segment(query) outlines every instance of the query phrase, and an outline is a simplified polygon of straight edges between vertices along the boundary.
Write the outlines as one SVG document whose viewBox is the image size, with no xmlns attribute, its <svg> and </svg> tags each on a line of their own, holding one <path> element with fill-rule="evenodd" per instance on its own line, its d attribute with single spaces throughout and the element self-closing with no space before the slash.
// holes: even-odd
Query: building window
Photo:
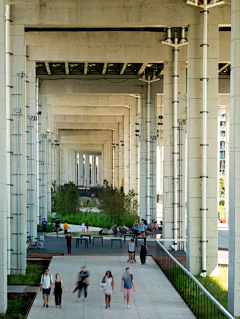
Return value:
<svg viewBox="0 0 240 319">
<path fill-rule="evenodd" d="M 220 170 L 225 170 L 225 160 L 220 160 Z"/>
</svg>

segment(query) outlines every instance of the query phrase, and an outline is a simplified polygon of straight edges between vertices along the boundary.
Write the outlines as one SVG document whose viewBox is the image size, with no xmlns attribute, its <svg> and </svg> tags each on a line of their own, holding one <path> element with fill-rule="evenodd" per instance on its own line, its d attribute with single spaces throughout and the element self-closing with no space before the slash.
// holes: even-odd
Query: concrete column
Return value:
<svg viewBox="0 0 240 319">
<path fill-rule="evenodd" d="M 0 290 L 0 313 L 3 314 L 6 312 L 7 308 L 7 224 L 6 201 L 6 150 L 5 146 L 6 134 L 6 113 L 5 94 L 6 90 L 5 67 L 5 57 L 6 53 L 5 46 L 5 1 L 1 0 L 0 3 L 0 31 L 1 29 L 0 38 L 0 84 L 0 107 L 1 111 L 0 124 L 1 139 L 0 156 L 0 170 L 1 172 L 0 189 L 1 198 L 0 203 L 0 211 L 2 218 L 2 222 L 0 225 L 0 242 L 1 240 L 0 251 L 1 258 L 0 261 L 0 283 L 1 281 Z"/>
<path fill-rule="evenodd" d="M 236 0 L 232 0 L 231 27 L 231 90 L 230 97 L 231 95 L 230 104 L 231 109 L 230 120 L 230 172 L 229 195 L 229 270 L 228 274 L 229 278 L 228 291 L 228 309 L 234 317 L 240 317 L 240 286 L 239 282 L 240 270 L 240 259 L 239 250 L 240 234 L 239 230 L 240 220 L 240 204 L 239 200 L 240 194 L 240 190 L 239 186 L 240 180 L 240 141 L 239 137 L 240 121 L 239 105 L 240 99 L 240 94 L 239 90 L 240 80 L 239 76 L 240 68 L 240 30 L 239 26 L 240 12 L 240 2 Z"/>
<path fill-rule="evenodd" d="M 202 15 L 196 23 L 189 26 L 188 33 L 188 90 L 188 102 L 187 115 L 188 139 L 187 143 L 188 151 L 188 173 L 187 171 L 188 183 L 187 187 L 188 195 L 187 212 L 188 224 L 187 235 L 188 239 L 187 246 L 187 267 L 193 275 L 199 275 L 201 272 L 202 246 L 201 248 L 202 232 L 201 203 L 202 188 L 201 190 L 202 154 L 202 114 L 200 113 L 202 109 L 202 83 L 200 80 L 202 77 L 202 50 L 199 48 L 202 43 Z M 208 34 L 208 42 L 209 46 L 208 55 L 208 112 L 207 142 L 209 146 L 207 150 L 207 217 L 207 275 L 214 275 L 217 273 L 218 259 L 218 186 L 217 179 L 218 173 L 217 152 L 218 102 L 218 71 L 219 49 L 219 34 L 218 25 L 210 25 L 211 20 L 209 17 Z"/>
<path fill-rule="evenodd" d="M 91 177 L 92 175 L 91 181 L 91 185 L 94 186 L 96 185 L 95 179 L 96 177 L 96 172 L 95 174 L 96 169 L 96 165 L 95 160 L 96 160 L 95 155 L 92 155 L 92 164 L 91 175 L 92 173 Z"/>
<path fill-rule="evenodd" d="M 75 161 L 76 153 L 74 150 L 68 149 L 68 164 L 69 162 L 68 171 L 68 182 L 72 182 L 75 183 L 75 178 L 76 174 L 75 169 L 76 169 L 76 165 Z"/>
<path fill-rule="evenodd" d="M 11 51 L 13 54 L 11 60 L 11 94 L 10 105 L 11 103 L 11 153 L 11 184 L 13 185 L 11 188 L 11 233 L 11 272 L 18 274 L 20 273 L 25 274 L 26 268 L 26 254 L 27 210 L 27 200 L 26 196 L 27 192 L 26 174 L 25 170 L 26 166 L 25 162 L 26 158 L 25 147 L 25 109 L 26 111 L 25 102 L 25 57 L 24 32 L 24 25 L 11 25 L 10 34 Z"/>
<path fill-rule="evenodd" d="M 226 129 L 225 148 L 225 209 L 226 219 L 226 223 L 229 223 L 229 173 L 230 149 L 230 105 L 228 104 L 225 109 L 226 109 Z"/>
<path fill-rule="evenodd" d="M 90 178 L 89 174 L 90 176 L 89 172 L 90 174 L 89 158 L 89 154 L 85 154 L 85 185 L 86 187 L 90 186 Z"/>
<path fill-rule="evenodd" d="M 173 191 L 173 171 L 174 167 L 173 162 L 173 105 L 173 82 L 172 78 L 173 72 L 173 61 L 168 61 L 164 63 L 164 82 L 163 89 L 164 93 L 163 110 L 163 143 L 164 150 L 163 167 L 163 238 L 173 238 L 173 201 L 174 196 Z M 173 57 L 172 50 L 171 48 L 168 48 L 170 57 Z"/>
<path fill-rule="evenodd" d="M 141 140 L 140 150 L 141 148 L 140 159 L 140 217 L 146 219 L 147 205 L 147 179 L 150 178 L 150 192 L 151 196 L 150 201 L 150 220 L 155 219 L 156 211 L 157 194 L 156 187 L 156 159 L 157 137 L 156 119 L 157 115 L 157 100 L 155 94 L 151 94 L 150 115 L 150 134 L 151 138 L 150 142 L 147 141 L 147 96 L 142 94 L 141 99 L 141 124 L 140 128 Z M 151 143 L 150 144 L 150 176 L 147 176 L 147 143 Z"/>
<path fill-rule="evenodd" d="M 102 173 L 102 156 L 98 156 L 98 184 L 101 186 L 103 184 Z"/>
<path fill-rule="evenodd" d="M 78 173 L 78 185 L 84 185 L 84 181 L 83 168 L 83 153 L 79 153 L 79 158 Z"/>
<path fill-rule="evenodd" d="M 138 172 L 137 170 L 138 166 L 137 164 L 138 158 L 137 147 L 138 137 L 134 134 L 138 134 L 134 131 L 137 129 L 137 125 L 134 123 L 137 123 L 137 100 L 139 99 L 136 99 L 136 103 L 135 104 L 133 103 L 131 107 L 131 119 L 130 123 L 131 137 L 131 158 L 130 156 L 131 161 L 131 165 L 130 169 L 131 175 L 131 182 L 130 187 L 132 190 L 133 188 L 135 192 L 138 193 L 138 182 L 137 177 Z"/>
<path fill-rule="evenodd" d="M 118 188 L 120 187 L 119 182 L 119 147 L 115 144 L 118 144 L 118 126 L 117 124 L 117 129 L 113 131 L 114 137 L 113 144 L 114 162 L 114 186 Z"/>
<path fill-rule="evenodd" d="M 123 163 L 124 157 L 124 149 L 122 145 L 123 143 L 119 141 L 123 141 L 123 122 L 119 122 L 118 128 L 119 127 L 118 145 L 119 162 L 119 187 L 121 187 L 123 183 L 124 186 L 124 161 Z"/>
<path fill-rule="evenodd" d="M 36 157 L 36 125 L 37 121 L 36 106 L 36 70 L 35 61 L 30 61 L 26 60 L 26 74 L 32 74 L 27 78 L 26 87 L 26 103 L 27 107 L 25 111 L 26 111 L 27 115 L 27 123 L 26 121 L 27 129 L 27 146 L 26 150 L 27 162 L 27 200 L 27 231 L 28 235 L 34 238 L 38 237 L 37 236 L 37 176 L 36 172 L 37 168 Z"/>
<path fill-rule="evenodd" d="M 122 147 L 124 150 L 124 192 L 127 194 L 130 188 L 130 130 L 129 113 L 130 111 L 128 110 L 127 114 L 124 115 L 124 137 L 123 142 L 124 146 Z"/>
</svg>

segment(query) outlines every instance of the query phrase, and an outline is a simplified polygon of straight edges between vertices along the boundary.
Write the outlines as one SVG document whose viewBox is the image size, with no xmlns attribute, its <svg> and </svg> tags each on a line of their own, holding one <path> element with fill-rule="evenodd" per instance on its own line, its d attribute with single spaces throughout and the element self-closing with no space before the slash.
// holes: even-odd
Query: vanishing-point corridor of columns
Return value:
<svg viewBox="0 0 240 319">
<path fill-rule="evenodd" d="M 12 6 L 6 1 L 0 0 L 0 12 L 1 34 L 0 41 L 1 59 L 0 63 L 1 141 L 0 153 L 1 189 L 0 211 L 4 217 L 0 226 L 1 246 L 0 283 L 0 313 L 6 310 L 7 273 L 26 273 L 26 235 L 37 236 L 37 226 L 51 210 L 51 184 L 54 179 L 61 186 L 71 181 L 80 186 L 91 187 L 102 187 L 104 179 L 116 187 L 123 187 L 126 193 L 132 188 L 138 195 L 140 217 L 150 221 L 154 218 L 163 221 L 163 238 L 168 239 L 187 239 L 186 249 L 187 267 L 195 276 L 202 272 L 211 275 L 217 274 L 218 256 L 218 180 L 219 176 L 218 133 L 218 105 L 224 105 L 229 113 L 230 97 L 230 72 L 226 72 L 231 66 L 231 97 L 230 196 L 230 235 L 232 247 L 230 254 L 231 279 L 229 289 L 232 296 L 229 309 L 240 316 L 240 309 L 236 302 L 239 291 L 234 279 L 239 275 L 239 262 L 237 255 L 238 232 L 235 228 L 238 223 L 238 176 L 237 165 L 239 113 L 237 109 L 238 97 L 239 30 L 235 22 L 239 16 L 240 8 L 237 0 L 230 1 L 209 11 L 207 43 L 203 43 L 203 15 L 198 8 L 181 0 L 167 4 L 163 1 L 144 7 L 147 13 L 144 19 L 138 3 L 133 4 L 134 12 L 129 16 L 129 5 L 119 10 L 118 0 L 113 8 L 108 4 L 99 5 L 96 14 L 90 15 L 86 13 L 87 2 L 79 3 L 80 13 L 72 12 L 77 0 L 72 0 L 58 7 L 57 2 L 43 8 L 40 2 L 33 4 L 29 1 L 15 1 Z M 207 113 L 206 143 L 203 143 L 203 123 Z M 203 240 L 202 227 L 203 215 L 205 220 L 207 241 Z M 207 78 L 203 76 L 203 59 L 208 67 Z M 205 158 L 207 176 L 202 175 L 203 158 Z M 206 246 L 205 263 L 207 268 L 203 269 L 203 245 Z M 218 27 L 231 24 L 232 14 L 232 30 Z M 126 12 L 124 23 L 120 16 Z M 205 192 L 201 186 L 206 179 Z M 62 30 L 63 25 L 72 30 Z M 207 90 L 202 90 L 207 80 Z M 201 108 L 207 103 L 207 111 Z M 207 53 L 205 62 L 203 51 Z M 177 244 L 174 249 L 181 248 Z M 208 45 L 208 51 L 203 50 Z"/>
</svg>

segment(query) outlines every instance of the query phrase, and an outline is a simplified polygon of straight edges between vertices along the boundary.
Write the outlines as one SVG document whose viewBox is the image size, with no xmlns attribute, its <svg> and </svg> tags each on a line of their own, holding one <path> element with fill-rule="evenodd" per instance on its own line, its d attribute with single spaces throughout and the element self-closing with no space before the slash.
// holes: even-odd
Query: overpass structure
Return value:
<svg viewBox="0 0 240 319">
<path fill-rule="evenodd" d="M 173 249 L 178 250 L 177 239 L 187 238 L 187 267 L 193 275 L 213 275 L 217 274 L 218 256 L 218 181 L 219 177 L 218 132 L 218 105 L 225 105 L 230 120 L 231 132 L 229 153 L 230 161 L 226 173 L 226 186 L 229 191 L 230 260 L 229 265 L 229 310 L 236 316 L 240 316 L 239 288 L 239 202 L 239 129 L 240 119 L 239 106 L 240 26 L 240 4 L 238 0 L 170 1 L 161 0 L 125 1 L 116 0 L 76 1 L 0 0 L 0 84 L 1 131 L 0 154 L 0 208 L 2 219 L 0 226 L 1 243 L 0 248 L 0 312 L 4 313 L 7 306 L 7 273 L 26 274 L 26 235 L 36 236 L 38 223 L 51 211 L 51 184 L 54 179 L 60 185 L 72 181 L 80 185 L 102 185 L 105 178 L 116 187 L 124 186 L 125 193 L 134 188 L 139 197 L 140 216 L 150 221 L 157 216 L 157 197 L 162 199 L 163 238 L 174 238 Z"/>
</svg>

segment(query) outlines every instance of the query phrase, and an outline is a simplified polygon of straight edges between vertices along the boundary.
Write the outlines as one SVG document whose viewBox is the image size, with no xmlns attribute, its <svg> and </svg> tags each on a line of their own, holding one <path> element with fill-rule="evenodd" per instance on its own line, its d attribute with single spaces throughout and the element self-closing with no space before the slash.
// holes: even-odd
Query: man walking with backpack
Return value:
<svg viewBox="0 0 240 319">
<path fill-rule="evenodd" d="M 135 287 L 133 279 L 133 275 L 131 273 L 130 275 L 130 270 L 127 266 L 126 270 L 126 274 L 122 277 L 122 280 L 121 291 L 124 290 L 124 308 L 126 309 L 130 309 L 129 302 L 130 304 L 130 297 L 132 292 L 132 288 L 133 289 L 135 293 Z"/>
<path fill-rule="evenodd" d="M 50 307 L 48 306 L 51 289 L 53 282 L 52 276 L 49 273 L 49 269 L 46 269 L 44 274 L 42 274 L 41 278 L 40 287 L 40 291 L 44 292 L 43 293 L 43 306 L 44 308 L 46 304 L 46 308 Z"/>
<path fill-rule="evenodd" d="M 90 275 L 88 271 L 87 270 L 86 266 L 83 266 L 80 272 L 79 272 L 77 285 L 73 292 L 73 293 L 78 290 L 78 295 L 77 302 L 81 301 L 80 300 L 82 289 L 84 289 L 84 300 L 86 303 L 87 299 L 87 290 L 89 283 Z"/>
</svg>

